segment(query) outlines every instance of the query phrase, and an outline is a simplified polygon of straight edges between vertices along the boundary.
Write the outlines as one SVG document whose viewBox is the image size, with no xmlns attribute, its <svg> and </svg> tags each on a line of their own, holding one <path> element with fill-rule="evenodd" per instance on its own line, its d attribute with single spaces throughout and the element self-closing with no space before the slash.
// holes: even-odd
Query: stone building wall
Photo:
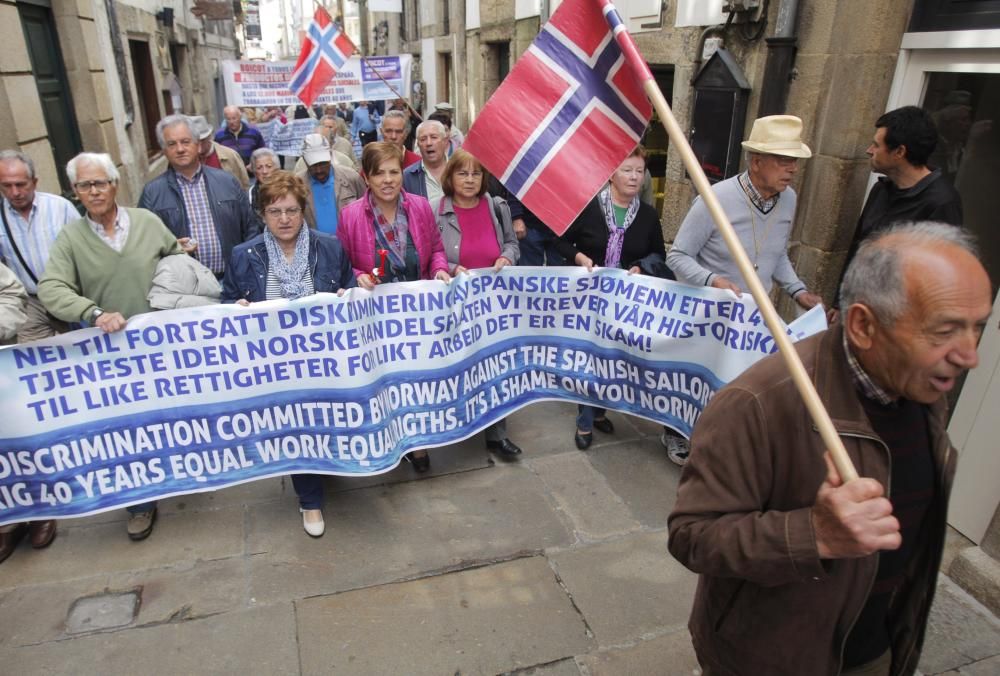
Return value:
<svg viewBox="0 0 1000 676">
<path fill-rule="evenodd" d="M 215 123 L 220 102 L 216 100 L 214 81 L 220 59 L 237 58 L 238 52 L 231 21 L 205 22 L 185 12 L 185 4 L 179 0 L 114 2 L 126 73 L 119 74 L 107 6 L 102 0 L 52 0 L 51 8 L 68 85 L 68 89 L 83 151 L 109 152 L 123 174 L 118 198 L 125 204 L 134 204 L 143 185 L 147 165 L 147 140 L 139 122 L 140 103 L 129 48 L 129 39 L 147 44 L 153 68 L 153 88 L 157 95 L 157 105 L 150 112 L 155 122 L 167 112 L 162 94 L 172 76 L 171 43 L 180 64 L 176 76 L 181 91 L 182 113 L 205 115 Z M 61 192 L 57 168 L 19 15 L 16 0 L 0 0 L 0 38 L 4 45 L 0 57 L 0 147 L 21 149 L 36 161 L 42 191 Z M 174 9 L 174 27 L 166 28 L 155 15 L 166 6 Z M 133 116 L 128 114 L 125 97 L 130 97 Z M 148 142 L 155 150 L 155 138 Z"/>
</svg>

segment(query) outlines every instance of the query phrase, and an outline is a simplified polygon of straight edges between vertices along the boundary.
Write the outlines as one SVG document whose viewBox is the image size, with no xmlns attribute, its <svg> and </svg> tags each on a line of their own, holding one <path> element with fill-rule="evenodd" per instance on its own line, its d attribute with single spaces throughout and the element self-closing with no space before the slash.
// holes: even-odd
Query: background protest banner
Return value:
<svg viewBox="0 0 1000 676">
<path fill-rule="evenodd" d="M 309 118 L 290 120 L 284 124 L 278 119 L 273 119 L 264 123 L 256 124 L 257 128 L 261 133 L 268 148 L 272 149 L 276 154 L 288 156 L 300 156 L 304 137 L 313 132 L 318 125 L 318 120 Z"/>
<path fill-rule="evenodd" d="M 580 268 L 508 268 L 498 274 L 486 270 L 460 276 L 447 285 L 438 281 L 387 285 L 370 292 L 355 288 L 342 298 L 326 293 L 292 301 L 270 301 L 245 308 L 231 305 L 152 313 L 133 318 L 124 330 L 112 335 L 89 329 L 0 350 L 0 524 L 86 514 L 173 495 L 209 490 L 271 476 L 303 472 L 364 476 L 389 471 L 408 451 L 458 442 L 533 401 L 558 400 L 595 404 L 657 421 L 688 435 L 705 405 L 721 386 L 775 348 L 751 298 L 607 269 L 589 273 Z M 820 308 L 788 328 L 796 339 L 823 329 L 826 323 Z"/>
<path fill-rule="evenodd" d="M 352 57 L 334 74 L 333 78 L 320 96 L 315 100 L 315 104 L 344 103 L 362 100 L 389 100 L 397 97 L 381 78 L 379 74 L 397 91 L 405 95 L 410 91 L 412 56 L 407 53 L 393 56 L 377 56 L 367 57 L 366 63 L 356 56 Z M 255 107 L 301 105 L 301 101 L 287 88 L 295 65 L 294 61 L 247 61 L 225 60 L 222 65 L 227 105 Z"/>
</svg>

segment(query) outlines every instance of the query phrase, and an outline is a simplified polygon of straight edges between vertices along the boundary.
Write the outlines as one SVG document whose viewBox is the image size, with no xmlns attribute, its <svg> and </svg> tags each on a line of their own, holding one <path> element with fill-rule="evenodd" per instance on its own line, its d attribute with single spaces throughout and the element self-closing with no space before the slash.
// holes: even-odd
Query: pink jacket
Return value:
<svg viewBox="0 0 1000 676">
<path fill-rule="evenodd" d="M 432 279 L 438 271 L 448 271 L 449 267 L 438 227 L 428 201 L 425 198 L 403 191 L 403 207 L 407 217 L 409 234 L 418 253 L 421 279 Z M 363 196 L 343 209 L 336 233 L 353 266 L 355 275 L 370 274 L 376 265 L 375 258 L 376 245 L 374 231 L 375 217 L 369 202 L 367 189 Z"/>
</svg>

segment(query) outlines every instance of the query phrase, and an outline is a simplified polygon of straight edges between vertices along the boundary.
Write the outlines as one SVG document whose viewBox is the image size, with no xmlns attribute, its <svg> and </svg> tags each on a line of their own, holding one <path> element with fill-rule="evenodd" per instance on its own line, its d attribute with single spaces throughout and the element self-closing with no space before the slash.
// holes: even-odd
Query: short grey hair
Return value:
<svg viewBox="0 0 1000 676">
<path fill-rule="evenodd" d="M 33 160 L 28 156 L 20 151 L 12 150 L 4 150 L 0 152 L 0 163 L 6 163 L 16 161 L 23 163 L 26 167 L 28 172 L 28 179 L 33 180 L 36 176 L 36 170 Z"/>
<path fill-rule="evenodd" d="M 192 138 L 195 142 L 199 141 L 198 137 L 193 128 L 190 120 L 188 116 L 181 114 L 174 114 L 163 118 L 156 124 L 156 137 L 161 149 L 165 148 L 164 130 L 170 127 L 181 125 L 186 126 L 191 134 Z"/>
<path fill-rule="evenodd" d="M 107 179 L 115 183 L 119 183 L 120 175 L 110 155 L 106 153 L 99 153 L 83 152 L 71 159 L 66 166 L 66 172 L 71 184 L 75 184 L 77 180 L 78 168 L 82 165 L 91 165 L 96 166 L 104 172 Z"/>
<path fill-rule="evenodd" d="M 845 273 L 840 292 L 839 306 L 845 311 L 851 304 L 860 303 L 870 308 L 879 323 L 886 327 L 892 327 L 905 310 L 908 304 L 907 291 L 903 275 L 903 264 L 906 250 L 913 247 L 934 248 L 944 245 L 956 246 L 979 258 L 974 236 L 961 227 L 933 221 L 899 223 L 869 236 L 861 244 Z M 884 241 L 891 237 L 898 240 L 889 245 Z"/>
<path fill-rule="evenodd" d="M 448 137 L 448 132 L 444 124 L 437 120 L 425 120 L 417 126 L 416 134 L 419 136 L 423 129 L 430 127 L 437 127 L 442 136 L 446 138 Z"/>
<path fill-rule="evenodd" d="M 255 150 L 251 155 L 251 159 L 250 166 L 255 168 L 257 160 L 263 157 L 269 157 L 277 163 L 279 160 L 278 156 L 272 148 L 263 147 Z"/>
<path fill-rule="evenodd" d="M 404 124 L 404 133 L 408 134 L 410 130 L 410 120 L 408 115 L 402 111 L 393 109 L 385 112 L 385 113 L 382 117 L 382 126 L 385 120 L 391 118 L 398 118 L 403 120 Z"/>
</svg>

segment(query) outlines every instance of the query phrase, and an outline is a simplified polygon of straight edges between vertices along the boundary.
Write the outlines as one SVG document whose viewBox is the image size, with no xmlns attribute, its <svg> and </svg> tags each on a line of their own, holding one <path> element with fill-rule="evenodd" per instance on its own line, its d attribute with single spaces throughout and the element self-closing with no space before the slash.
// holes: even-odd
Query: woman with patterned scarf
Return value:
<svg viewBox="0 0 1000 676">
<path fill-rule="evenodd" d="M 591 270 L 596 266 L 626 269 L 632 274 L 641 273 L 650 274 L 664 265 L 665 249 L 661 225 L 655 209 L 650 205 L 640 201 L 639 196 L 645 172 L 645 150 L 638 145 L 613 174 L 608 185 L 587 206 L 555 244 L 556 248 L 567 260 Z M 603 408 L 580 405 L 574 441 L 578 449 L 585 450 L 593 441 L 592 429 L 596 428 L 607 434 L 613 433 L 614 427 Z"/>
<path fill-rule="evenodd" d="M 253 302 L 283 298 L 294 299 L 322 292 L 342 294 L 345 289 L 357 286 L 350 263 L 337 238 L 305 228 L 303 215 L 308 195 L 305 183 L 290 172 L 277 170 L 259 188 L 260 212 L 266 227 L 262 234 L 234 248 L 223 282 L 222 301 L 248 305 Z M 299 498 L 304 530 L 311 536 L 321 537 L 326 528 L 322 512 L 323 492 L 322 474 L 294 474 L 291 480 Z"/>
<path fill-rule="evenodd" d="M 370 290 L 380 283 L 437 279 L 446 282 L 450 281 L 449 266 L 435 218 L 429 203 L 425 198 L 402 191 L 402 150 L 391 142 L 373 142 L 365 145 L 362 155 L 362 169 L 368 188 L 363 197 L 343 209 L 337 233 L 351 262 L 360 287 Z M 426 472 L 431 464 L 426 451 L 414 451 L 408 456 L 416 472 Z"/>
</svg>

